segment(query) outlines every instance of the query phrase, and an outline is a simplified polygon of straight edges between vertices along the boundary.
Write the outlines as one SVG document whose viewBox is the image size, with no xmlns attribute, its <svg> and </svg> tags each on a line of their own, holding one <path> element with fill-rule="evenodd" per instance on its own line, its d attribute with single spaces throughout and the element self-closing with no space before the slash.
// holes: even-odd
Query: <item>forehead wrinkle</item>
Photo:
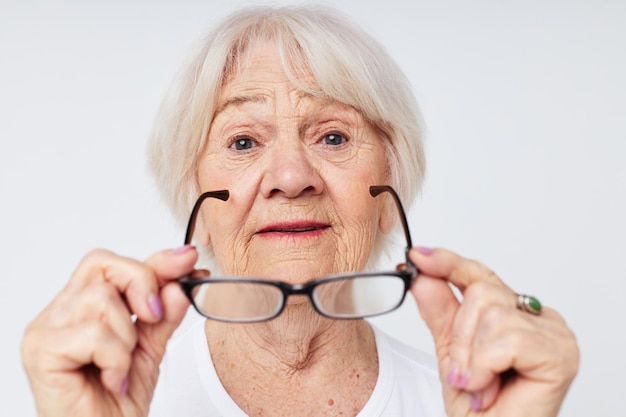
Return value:
<svg viewBox="0 0 626 417">
<path fill-rule="evenodd" d="M 246 104 L 251 103 L 258 103 L 263 104 L 267 102 L 267 98 L 262 95 L 238 95 L 229 98 L 219 105 L 215 113 L 215 117 L 216 116 L 228 109 L 230 107 L 240 107 Z"/>
<path fill-rule="evenodd" d="M 261 104 L 267 103 L 268 97 L 263 94 L 242 94 L 241 95 L 237 95 L 228 98 L 219 104 L 214 116 L 216 116 L 231 107 L 240 107 L 248 103 Z M 294 95 L 296 105 L 293 107 L 298 107 L 301 102 L 306 99 L 311 100 L 317 98 L 316 96 L 308 92 L 300 90 L 297 90 Z"/>
<path fill-rule="evenodd" d="M 351 119 L 352 124 L 356 121 L 350 111 L 354 109 L 323 94 L 316 94 L 317 90 L 314 85 L 305 90 L 295 87 L 292 83 L 286 82 L 291 85 L 286 87 L 292 90 L 288 93 L 291 98 L 291 107 L 295 112 L 296 119 L 300 119 L 299 133 L 303 135 L 320 116 L 325 120 L 341 119 L 345 123 Z M 248 95 L 244 92 L 226 98 L 219 106 L 215 114 L 214 118 L 231 108 L 236 109 L 240 109 L 248 104 L 266 104 L 270 102 L 276 103 L 272 96 L 265 93 L 250 92 Z M 277 107 L 273 110 L 281 112 Z M 314 115 L 308 114 L 312 111 Z M 274 94 L 278 93 L 274 90 Z"/>
</svg>

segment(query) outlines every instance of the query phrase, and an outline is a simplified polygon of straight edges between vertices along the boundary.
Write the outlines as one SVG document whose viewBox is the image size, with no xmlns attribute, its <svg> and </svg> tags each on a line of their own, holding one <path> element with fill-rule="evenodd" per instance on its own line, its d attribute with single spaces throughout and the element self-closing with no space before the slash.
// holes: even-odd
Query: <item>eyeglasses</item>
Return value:
<svg viewBox="0 0 626 417">
<path fill-rule="evenodd" d="M 369 192 L 373 198 L 387 192 L 392 195 L 399 212 L 407 243 L 405 251 L 405 263 L 399 265 L 395 271 L 377 272 L 366 272 L 328 276 L 312 280 L 302 284 L 293 285 L 282 281 L 239 277 L 208 277 L 201 269 L 179 279 L 180 285 L 196 311 L 206 318 L 228 322 L 252 323 L 270 320 L 280 315 L 286 306 L 288 297 L 292 295 L 304 295 L 308 297 L 315 310 L 323 316 L 334 319 L 356 319 L 385 314 L 398 308 L 403 302 L 406 295 L 417 275 L 417 268 L 410 260 L 408 254 L 412 244 L 405 213 L 396 191 L 388 185 L 370 186 Z M 191 244 L 196 222 L 203 201 L 210 197 L 225 201 L 229 198 L 229 190 L 204 192 L 197 200 L 191 213 L 186 233 L 185 244 Z"/>
</svg>

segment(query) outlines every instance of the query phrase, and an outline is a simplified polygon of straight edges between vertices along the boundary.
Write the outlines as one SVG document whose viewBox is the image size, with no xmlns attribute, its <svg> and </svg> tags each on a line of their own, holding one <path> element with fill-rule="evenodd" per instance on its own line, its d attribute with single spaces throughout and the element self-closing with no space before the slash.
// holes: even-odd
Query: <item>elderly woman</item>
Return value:
<svg viewBox="0 0 626 417">
<path fill-rule="evenodd" d="M 23 359 L 40 416 L 317 416 L 321 415 L 380 416 L 556 415 L 578 367 L 578 350 L 573 336 L 558 313 L 528 296 L 516 294 L 485 266 L 446 250 L 412 246 L 400 200 L 410 203 L 419 189 L 424 167 L 418 111 L 404 75 L 374 40 L 334 12 L 310 8 L 249 9 L 230 16 L 207 37 L 176 80 L 162 105 L 150 144 L 150 162 L 160 187 L 179 219 L 189 220 L 185 246 L 159 252 L 143 262 L 102 250 L 91 251 L 78 266 L 68 285 L 28 327 L 23 342 Z M 408 291 L 412 294 L 436 344 L 437 360 L 407 347 L 372 326 L 363 318 L 397 309 Z M 375 267 L 386 240 L 400 224 L 408 245 L 400 266 L 381 272 Z M 191 304 L 203 318 L 169 340 Z M 449 285 L 457 287 L 464 297 L 458 301 Z"/>
</svg>

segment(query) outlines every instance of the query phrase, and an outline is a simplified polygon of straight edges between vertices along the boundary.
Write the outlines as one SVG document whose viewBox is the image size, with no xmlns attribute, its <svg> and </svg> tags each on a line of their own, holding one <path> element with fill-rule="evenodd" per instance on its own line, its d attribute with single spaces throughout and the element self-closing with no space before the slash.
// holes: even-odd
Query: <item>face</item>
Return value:
<svg viewBox="0 0 626 417">
<path fill-rule="evenodd" d="M 276 48 L 269 43 L 253 48 L 249 57 L 223 87 L 205 148 L 200 158 L 197 179 L 201 191 L 225 189 L 230 191 L 229 201 L 206 200 L 197 229 L 205 243 L 210 241 L 223 274 L 281 280 L 295 284 L 332 274 L 362 270 L 368 260 L 377 231 L 390 228 L 383 197 L 372 198 L 368 186 L 387 183 L 386 159 L 382 140 L 356 109 L 334 101 L 306 94 L 291 84 L 282 68 Z"/>
</svg>

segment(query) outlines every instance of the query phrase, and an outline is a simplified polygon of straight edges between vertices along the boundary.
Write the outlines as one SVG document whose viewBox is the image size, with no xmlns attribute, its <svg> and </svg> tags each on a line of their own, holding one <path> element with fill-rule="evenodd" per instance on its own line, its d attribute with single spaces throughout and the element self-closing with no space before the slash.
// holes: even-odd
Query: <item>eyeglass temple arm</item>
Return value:
<svg viewBox="0 0 626 417">
<path fill-rule="evenodd" d="M 229 197 L 229 190 L 220 190 L 218 191 L 209 191 L 204 193 L 198 198 L 193 207 L 187 227 L 184 244 L 186 245 L 190 243 L 193 235 L 195 223 L 199 210 L 203 201 L 207 198 L 216 198 L 226 202 Z M 405 212 L 399 197 L 396 192 L 391 186 L 385 185 L 380 185 L 376 186 L 370 186 L 370 193 L 374 198 L 384 192 L 389 192 L 392 196 L 395 202 L 399 212 L 401 221 L 407 242 L 407 254 L 408 256 L 408 251 L 412 246 L 412 241 L 408 227 L 408 224 Z"/>
<path fill-rule="evenodd" d="M 401 221 L 405 235 L 407 243 L 406 253 L 408 261 L 408 252 L 412 247 L 412 241 L 405 212 L 398 195 L 394 189 L 390 186 L 386 185 L 379 185 L 375 186 L 370 186 L 370 193 L 373 197 L 377 197 L 379 195 L 384 192 L 389 192 L 392 196 L 395 202 L 399 212 Z"/>
<path fill-rule="evenodd" d="M 195 226 L 196 219 L 200 208 L 202 203 L 205 199 L 210 197 L 219 199 L 223 201 L 227 201 L 229 197 L 229 190 L 220 190 L 218 191 L 209 191 L 202 194 L 200 196 L 196 201 L 192 210 L 189 221 L 187 227 L 184 244 L 186 245 L 191 243 Z"/>
</svg>

